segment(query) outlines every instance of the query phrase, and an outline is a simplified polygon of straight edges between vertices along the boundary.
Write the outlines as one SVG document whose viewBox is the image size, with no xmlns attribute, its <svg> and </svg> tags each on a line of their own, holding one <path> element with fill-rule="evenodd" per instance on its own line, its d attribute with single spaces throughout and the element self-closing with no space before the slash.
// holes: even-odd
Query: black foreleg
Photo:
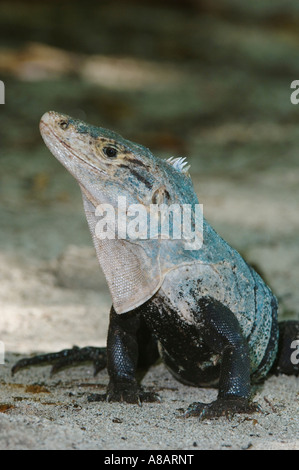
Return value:
<svg viewBox="0 0 299 470">
<path fill-rule="evenodd" d="M 191 404 L 186 413 L 187 416 L 195 415 L 200 417 L 201 419 L 217 417 L 223 415 L 232 415 L 239 412 L 252 412 L 257 410 L 257 405 L 250 403 L 250 362 L 247 342 L 242 333 L 237 319 L 231 310 L 220 302 L 210 297 L 205 297 L 199 303 L 199 314 L 200 329 L 203 334 L 203 340 L 214 352 L 221 355 L 221 363 L 219 383 L 219 391 L 217 400 L 209 404 L 197 403 Z"/>
<path fill-rule="evenodd" d="M 126 314 L 117 314 L 112 306 L 110 314 L 110 321 L 107 342 L 107 366 L 110 379 L 106 395 L 101 395 L 95 394 L 89 397 L 89 401 L 101 401 L 105 399 L 108 401 L 124 401 L 128 403 L 139 403 L 142 401 L 156 401 L 158 398 L 155 393 L 148 392 L 144 392 L 139 386 L 136 379 L 136 374 L 138 363 L 144 364 L 148 363 L 149 358 L 155 359 L 155 351 L 152 339 L 141 326 L 144 327 L 142 319 L 137 311 L 130 312 Z M 145 353 L 150 351 L 152 357 L 148 357 Z M 138 361 L 140 351 L 142 353 Z"/>
</svg>

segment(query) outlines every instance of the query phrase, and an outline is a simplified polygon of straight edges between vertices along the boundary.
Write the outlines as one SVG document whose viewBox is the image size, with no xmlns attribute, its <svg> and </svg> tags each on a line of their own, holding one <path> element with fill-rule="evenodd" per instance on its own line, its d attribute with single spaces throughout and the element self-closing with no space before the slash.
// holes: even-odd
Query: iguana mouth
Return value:
<svg viewBox="0 0 299 470">
<path fill-rule="evenodd" d="M 99 173 L 103 175 L 107 176 L 107 173 L 103 170 L 101 168 L 97 167 L 90 162 L 87 158 L 85 159 L 81 157 L 74 151 L 72 147 L 60 138 L 55 132 L 52 127 L 47 124 L 46 122 L 41 119 L 40 124 L 40 128 L 42 132 L 43 138 L 44 136 L 46 140 L 47 138 L 47 134 L 51 139 L 53 135 L 53 137 L 66 149 L 70 152 L 72 156 L 79 160 L 86 165 L 90 167 L 93 172 L 98 174 Z M 44 128 L 45 129 L 46 127 L 47 131 L 45 132 Z"/>
</svg>

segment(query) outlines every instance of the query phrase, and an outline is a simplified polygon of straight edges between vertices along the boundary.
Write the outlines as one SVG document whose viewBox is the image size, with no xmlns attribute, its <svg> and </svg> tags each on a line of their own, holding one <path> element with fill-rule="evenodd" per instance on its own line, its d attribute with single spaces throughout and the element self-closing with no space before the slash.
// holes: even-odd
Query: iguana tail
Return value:
<svg viewBox="0 0 299 470">
<path fill-rule="evenodd" d="M 107 366 L 107 355 L 106 348 L 94 347 L 86 347 L 80 348 L 75 346 L 71 349 L 66 349 L 58 352 L 39 355 L 27 358 L 24 358 L 20 360 L 13 366 L 11 371 L 13 375 L 20 370 L 32 366 L 37 366 L 52 365 L 51 374 L 52 374 L 64 368 L 89 362 L 92 362 L 94 366 L 94 375 Z"/>
</svg>

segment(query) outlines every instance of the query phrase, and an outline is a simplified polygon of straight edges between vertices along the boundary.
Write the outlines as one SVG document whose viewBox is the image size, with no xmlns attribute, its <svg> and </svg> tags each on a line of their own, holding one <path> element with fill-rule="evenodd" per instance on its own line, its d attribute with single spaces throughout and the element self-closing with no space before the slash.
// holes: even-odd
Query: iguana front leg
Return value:
<svg viewBox="0 0 299 470">
<path fill-rule="evenodd" d="M 129 314 L 118 315 L 112 306 L 110 314 L 110 321 L 107 340 L 107 367 L 110 379 L 107 391 L 107 401 L 125 401 L 131 403 L 135 403 L 139 401 L 138 390 L 138 386 L 136 378 L 136 373 L 138 358 L 138 354 L 137 331 L 139 327 L 139 316 L 128 313 Z"/>
<path fill-rule="evenodd" d="M 249 413 L 260 410 L 257 404 L 250 402 L 250 362 L 247 342 L 242 333 L 238 322 L 235 316 L 231 310 L 220 302 L 210 297 L 204 297 L 199 303 L 201 329 L 204 341 L 215 353 L 222 354 L 219 383 L 219 391 L 217 399 L 213 402 L 208 404 L 200 403 L 194 403 L 190 405 L 185 414 L 186 417 L 193 416 L 197 416 L 201 419 L 214 418 L 224 415 L 228 417 L 236 413 Z"/>
<path fill-rule="evenodd" d="M 104 400 L 118 402 L 123 401 L 129 403 L 135 403 L 139 404 L 143 401 L 151 402 L 160 400 L 156 393 L 143 391 L 138 384 L 136 378 L 136 372 L 139 361 L 138 360 L 139 354 L 145 345 L 140 343 L 140 338 L 138 342 L 138 332 L 142 320 L 136 312 L 132 312 L 124 314 L 117 314 L 112 306 L 110 314 L 110 319 L 107 342 L 107 367 L 110 379 L 106 395 L 93 394 L 89 397 L 89 401 L 102 401 Z"/>
</svg>

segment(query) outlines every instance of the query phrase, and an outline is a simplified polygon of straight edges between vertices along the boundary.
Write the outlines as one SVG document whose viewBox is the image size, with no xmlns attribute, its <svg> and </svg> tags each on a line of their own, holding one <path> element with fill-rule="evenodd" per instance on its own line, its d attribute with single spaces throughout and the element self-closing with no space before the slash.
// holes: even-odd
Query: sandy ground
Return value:
<svg viewBox="0 0 299 470">
<path fill-rule="evenodd" d="M 228 422 L 225 418 L 199 423 L 196 418 L 182 419 L 182 409 L 195 400 L 208 401 L 216 397 L 215 390 L 199 390 L 179 385 L 169 374 L 161 364 L 151 369 L 143 381 L 146 386 L 156 388 L 161 396 L 161 404 L 144 404 L 140 407 L 136 405 L 97 403 L 88 403 L 86 397 L 98 387 L 101 392 L 107 383 L 107 373 L 100 373 L 96 380 L 92 377 L 92 369 L 86 367 L 70 372 L 61 372 L 54 379 L 49 379 L 49 368 L 20 373 L 13 380 L 10 376 L 8 365 L 1 373 L 1 407 L 12 407 L 0 415 L 1 432 L 0 445 L 1 449 L 111 449 L 115 450 L 152 449 L 180 450 L 187 449 L 298 449 L 298 382 L 295 378 L 273 377 L 256 393 L 256 399 L 263 408 L 263 413 L 246 416 L 238 415 Z M 9 355 L 10 365 L 17 356 Z"/>
</svg>

